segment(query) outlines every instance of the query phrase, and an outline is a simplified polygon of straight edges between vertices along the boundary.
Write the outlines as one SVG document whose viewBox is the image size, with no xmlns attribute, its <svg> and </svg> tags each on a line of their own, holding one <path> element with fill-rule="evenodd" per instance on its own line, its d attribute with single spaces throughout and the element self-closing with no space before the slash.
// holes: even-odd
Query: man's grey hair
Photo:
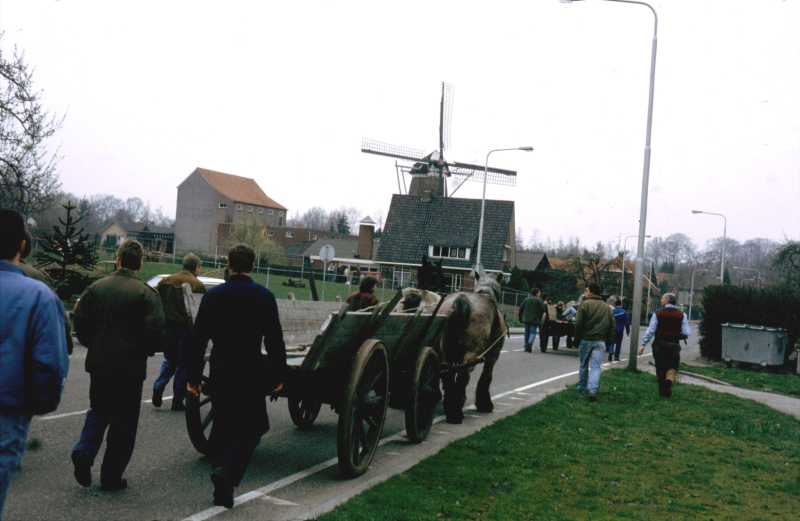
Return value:
<svg viewBox="0 0 800 521">
<path fill-rule="evenodd" d="M 189 252 L 184 258 L 182 268 L 193 273 L 197 267 L 202 266 L 202 261 L 195 255 Z"/>
<path fill-rule="evenodd" d="M 675 294 L 671 293 L 667 293 L 663 295 L 668 301 L 669 304 L 676 305 L 677 303 L 677 298 Z"/>
</svg>

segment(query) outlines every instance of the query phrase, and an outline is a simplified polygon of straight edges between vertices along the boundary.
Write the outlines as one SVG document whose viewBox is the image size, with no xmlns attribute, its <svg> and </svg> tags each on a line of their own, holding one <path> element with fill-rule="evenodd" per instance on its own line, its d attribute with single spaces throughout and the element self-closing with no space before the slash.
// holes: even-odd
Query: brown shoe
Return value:
<svg viewBox="0 0 800 521">
<path fill-rule="evenodd" d="M 591 402 L 595 402 L 597 401 L 597 397 L 595 393 L 590 393 L 588 396 L 588 401 Z"/>
</svg>

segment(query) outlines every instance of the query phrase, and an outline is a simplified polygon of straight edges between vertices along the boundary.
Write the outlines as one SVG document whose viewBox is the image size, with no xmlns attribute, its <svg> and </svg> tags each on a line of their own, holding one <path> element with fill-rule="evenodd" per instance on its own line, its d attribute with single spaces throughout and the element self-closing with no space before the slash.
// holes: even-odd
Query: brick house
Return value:
<svg viewBox="0 0 800 521">
<path fill-rule="evenodd" d="M 231 224 L 242 219 L 252 219 L 264 226 L 283 226 L 286 222 L 288 212 L 287 208 L 267 196 L 254 179 L 219 172 L 197 167 L 178 187 L 177 206 L 175 226 L 175 237 L 178 250 L 198 249 L 210 253 L 214 253 L 215 247 L 224 245 L 231 228 Z"/>
<path fill-rule="evenodd" d="M 174 229 L 156 226 L 152 223 L 140 222 L 111 221 L 102 228 L 96 235 L 96 245 L 114 248 L 127 239 L 137 239 L 146 251 L 151 251 L 171 254 L 174 238 Z"/>
<path fill-rule="evenodd" d="M 481 200 L 434 196 L 434 190 L 415 191 L 413 183 L 409 195 L 393 194 L 382 237 L 374 260 L 380 265 L 383 278 L 394 279 L 399 287 L 415 283 L 422 256 L 426 255 L 433 260 L 442 260 L 445 275 L 448 280 L 448 291 L 474 287 L 474 278 L 469 274 L 475 265 L 481 208 Z M 515 207 L 513 201 L 486 200 L 484 230 L 481 262 L 488 273 L 500 273 L 515 265 Z"/>
</svg>

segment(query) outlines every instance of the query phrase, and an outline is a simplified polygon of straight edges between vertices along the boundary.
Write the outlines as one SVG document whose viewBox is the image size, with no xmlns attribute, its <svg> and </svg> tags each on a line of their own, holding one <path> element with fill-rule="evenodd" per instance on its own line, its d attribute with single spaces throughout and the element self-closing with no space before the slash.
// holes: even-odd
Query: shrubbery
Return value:
<svg viewBox="0 0 800 521">
<path fill-rule="evenodd" d="M 728 285 L 715 285 L 705 287 L 703 298 L 704 315 L 700 325 L 701 340 L 700 345 L 701 353 L 707 358 L 722 360 L 722 323 L 735 323 L 784 328 L 788 334 L 786 356 L 788 357 L 800 334 L 800 294 L 787 285 L 766 288 L 736 287 Z"/>
</svg>

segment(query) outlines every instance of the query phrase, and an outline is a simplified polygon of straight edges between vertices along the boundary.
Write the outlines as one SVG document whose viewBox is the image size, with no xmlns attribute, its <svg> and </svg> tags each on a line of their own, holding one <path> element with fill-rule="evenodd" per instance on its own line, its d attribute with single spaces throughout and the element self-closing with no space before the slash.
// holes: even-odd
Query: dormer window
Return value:
<svg viewBox="0 0 800 521">
<path fill-rule="evenodd" d="M 439 246 L 431 245 L 429 248 L 429 256 L 433 257 L 442 258 L 456 259 L 469 260 L 471 252 L 471 248 L 457 247 Z"/>
</svg>

